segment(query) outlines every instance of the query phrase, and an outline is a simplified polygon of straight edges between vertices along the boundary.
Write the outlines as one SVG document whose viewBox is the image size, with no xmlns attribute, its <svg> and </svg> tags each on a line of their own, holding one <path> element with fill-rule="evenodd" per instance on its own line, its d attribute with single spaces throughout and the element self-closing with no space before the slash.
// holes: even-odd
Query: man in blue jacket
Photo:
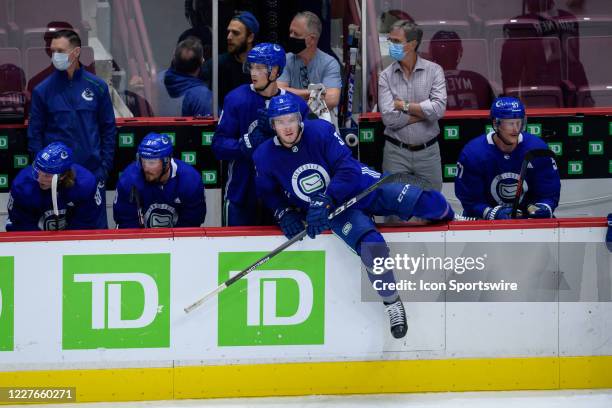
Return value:
<svg viewBox="0 0 612 408">
<path fill-rule="evenodd" d="M 52 63 L 56 70 L 33 90 L 28 130 L 28 148 L 33 157 L 45 146 L 56 141 L 64 142 L 74 153 L 74 161 L 93 173 L 99 185 L 104 205 L 105 191 L 104 184 L 112 168 L 116 132 L 114 112 L 107 84 L 101 79 L 83 69 L 79 61 L 81 41 L 77 34 L 70 30 L 61 30 L 54 34 L 51 44 Z M 106 213 L 102 211 L 103 222 L 106 226 Z"/>
<path fill-rule="evenodd" d="M 207 116 L 212 114 L 212 94 L 209 89 L 199 77 L 200 72 L 203 61 L 203 48 L 200 40 L 194 37 L 189 37 L 177 44 L 171 68 L 166 71 L 164 78 L 164 83 L 169 96 L 174 99 L 182 98 L 182 103 L 181 116 Z"/>
</svg>

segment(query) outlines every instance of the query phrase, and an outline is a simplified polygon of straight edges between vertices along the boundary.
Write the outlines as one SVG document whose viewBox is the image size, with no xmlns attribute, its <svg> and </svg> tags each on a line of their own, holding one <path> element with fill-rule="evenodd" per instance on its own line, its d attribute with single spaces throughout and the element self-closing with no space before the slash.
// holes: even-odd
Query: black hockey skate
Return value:
<svg viewBox="0 0 612 408">
<path fill-rule="evenodd" d="M 402 303 L 401 299 L 399 297 L 394 301 L 389 303 L 387 302 L 383 302 L 390 319 L 390 328 L 392 336 L 397 339 L 402 338 L 406 335 L 408 327 L 407 323 L 405 310 Z"/>
</svg>

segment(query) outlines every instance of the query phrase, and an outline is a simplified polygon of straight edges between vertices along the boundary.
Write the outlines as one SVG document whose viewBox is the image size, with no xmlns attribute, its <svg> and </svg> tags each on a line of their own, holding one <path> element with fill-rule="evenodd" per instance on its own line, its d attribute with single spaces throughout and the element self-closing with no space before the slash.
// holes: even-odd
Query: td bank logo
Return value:
<svg viewBox="0 0 612 408">
<path fill-rule="evenodd" d="M 126 348 L 154 348 L 169 347 L 170 333 L 170 254 L 122 254 L 120 255 L 81 255 L 63 256 L 63 349 Z"/>
<path fill-rule="evenodd" d="M 278 255 L 263 266 L 264 269 L 254 271 L 219 294 L 218 323 L 218 346 L 286 345 L 324 344 L 325 269 L 325 251 L 287 251 Z M 221 283 L 266 254 L 257 252 L 226 252 L 219 254 L 219 282 Z"/>
<path fill-rule="evenodd" d="M 0 257 L 0 351 L 12 351 L 14 346 L 14 263 L 13 257 Z"/>
</svg>

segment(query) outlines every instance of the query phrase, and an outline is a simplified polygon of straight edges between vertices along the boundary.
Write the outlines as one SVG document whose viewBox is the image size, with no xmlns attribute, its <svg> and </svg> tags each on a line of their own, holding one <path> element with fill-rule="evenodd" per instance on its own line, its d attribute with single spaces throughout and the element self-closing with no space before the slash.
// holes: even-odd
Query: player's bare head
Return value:
<svg viewBox="0 0 612 408">
<path fill-rule="evenodd" d="M 286 147 L 291 147 L 300 142 L 303 126 L 299 105 L 290 97 L 286 95 L 279 95 L 271 99 L 268 108 L 268 116 L 270 119 L 270 125 L 275 131 L 278 139 L 281 144 Z"/>
</svg>

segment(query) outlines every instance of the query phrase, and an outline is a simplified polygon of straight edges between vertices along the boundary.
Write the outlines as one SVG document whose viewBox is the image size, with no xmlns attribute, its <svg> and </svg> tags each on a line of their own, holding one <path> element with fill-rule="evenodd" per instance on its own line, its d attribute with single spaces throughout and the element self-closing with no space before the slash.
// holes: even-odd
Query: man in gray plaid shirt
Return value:
<svg viewBox="0 0 612 408">
<path fill-rule="evenodd" d="M 441 191 L 442 183 L 441 157 L 438 141 L 439 129 L 438 120 L 443 117 L 446 108 L 447 96 L 444 72 L 440 66 L 417 55 L 417 51 L 422 38 L 422 30 L 415 24 L 401 19 L 393 24 L 388 36 L 390 56 L 394 59 L 393 63 L 380 73 L 379 82 L 378 105 L 385 127 L 384 133 L 386 141 L 383 156 L 383 170 L 394 173 L 399 172 L 409 172 L 423 180 L 423 188 Z"/>
</svg>

